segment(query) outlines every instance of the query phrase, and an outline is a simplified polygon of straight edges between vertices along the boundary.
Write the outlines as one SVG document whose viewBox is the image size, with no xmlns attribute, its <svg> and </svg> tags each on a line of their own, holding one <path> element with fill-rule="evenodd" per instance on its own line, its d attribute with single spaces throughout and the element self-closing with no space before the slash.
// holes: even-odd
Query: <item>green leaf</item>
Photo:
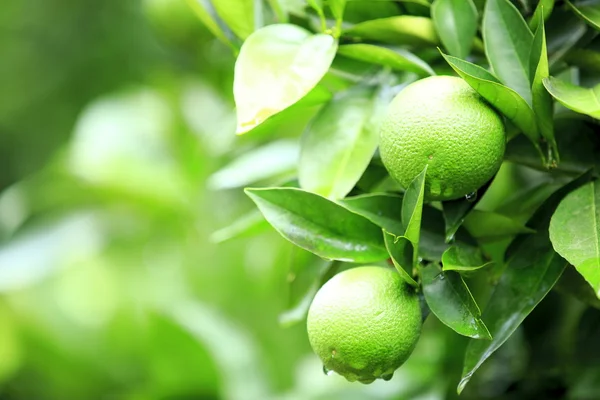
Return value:
<svg viewBox="0 0 600 400">
<path fill-rule="evenodd" d="M 293 175 L 297 164 L 299 149 L 297 141 L 288 139 L 282 139 L 250 151 L 244 154 L 210 176 L 207 181 L 208 187 L 214 190 L 228 189 L 245 186 L 269 178 L 277 177 L 288 178 Z"/>
<path fill-rule="evenodd" d="M 442 256 L 443 271 L 473 271 L 489 265 L 491 263 L 485 261 L 480 251 L 472 251 L 456 246 L 451 246 L 446 250 Z"/>
<path fill-rule="evenodd" d="M 437 261 L 441 261 L 443 253 L 451 246 L 445 241 L 445 226 L 442 212 L 430 206 L 424 206 L 423 210 L 420 235 L 419 248 L 419 256 L 426 260 Z M 475 251 L 478 245 L 469 233 L 464 228 L 460 227 L 454 236 L 453 241 L 453 245 L 466 248 Z"/>
<path fill-rule="evenodd" d="M 313 8 L 319 15 L 323 14 L 324 10 L 323 9 L 323 0 L 307 0 L 309 6 Z"/>
<path fill-rule="evenodd" d="M 258 26 L 255 25 L 255 2 L 259 0 L 220 0 L 216 1 L 211 1 L 217 13 L 234 33 L 241 39 L 245 39 L 251 35 Z"/>
<path fill-rule="evenodd" d="M 433 263 L 420 269 L 424 295 L 428 306 L 440 321 L 458 333 L 462 335 L 477 339 L 493 339 L 481 318 L 481 312 L 463 279 L 457 272 L 451 271 L 443 272 L 437 263 Z"/>
<path fill-rule="evenodd" d="M 564 106 L 579 113 L 588 115 L 596 119 L 600 119 L 600 83 L 593 88 L 585 88 L 571 84 L 551 76 L 543 80 L 544 86 L 553 97 Z"/>
<path fill-rule="evenodd" d="M 421 6 L 425 8 L 430 8 L 430 6 L 431 0 L 398 0 L 399 2 L 404 3 L 415 4 Z"/>
<path fill-rule="evenodd" d="M 268 226 L 268 225 L 262 216 L 258 211 L 254 211 L 236 219 L 232 224 L 217 230 L 211 234 L 210 241 L 214 243 L 221 243 L 234 238 L 250 236 L 264 231 Z"/>
<path fill-rule="evenodd" d="M 571 12 L 559 7 L 554 10 L 546 25 L 547 46 L 549 55 L 549 64 L 551 68 L 557 64 L 564 56 L 568 52 L 581 40 L 588 30 L 586 23 Z"/>
<path fill-rule="evenodd" d="M 377 187 L 383 182 L 390 179 L 389 175 L 386 169 L 382 166 L 375 163 L 371 162 L 357 183 L 356 188 L 362 192 L 369 193 L 374 193 L 378 192 Z"/>
<path fill-rule="evenodd" d="M 540 0 L 537 5 L 529 23 L 529 27 L 532 32 L 538 28 L 540 21 L 546 21 L 551 14 L 555 4 L 555 0 Z"/>
<path fill-rule="evenodd" d="M 600 31 L 600 1 L 596 0 L 591 0 L 581 1 L 574 4 L 570 0 L 565 0 L 574 12 L 591 26 L 596 29 Z"/>
<path fill-rule="evenodd" d="M 571 295 L 573 296 L 583 303 L 591 306 L 600 310 L 600 298 L 597 297 L 596 293 L 589 284 L 574 267 L 568 266 L 555 287 L 555 289 L 561 293 Z"/>
<path fill-rule="evenodd" d="M 432 20 L 428 18 L 408 15 L 398 16 L 367 21 L 357 24 L 344 31 L 344 35 L 391 44 L 430 45 L 435 45 L 439 44 L 439 39 L 435 30 Z"/>
<path fill-rule="evenodd" d="M 427 168 L 427 164 L 422 172 L 416 177 L 412 181 L 407 188 L 403 200 L 401 214 L 401 219 L 402 223 L 405 228 L 404 236 L 411 241 L 414 247 L 414 263 L 415 265 L 418 252 L 423 208 L 424 190 L 424 186 Z"/>
<path fill-rule="evenodd" d="M 299 173 L 300 182 L 304 188 L 333 199 L 343 198 L 355 186 L 366 170 L 377 147 L 379 124 L 395 92 L 387 84 L 382 84 L 377 90 L 371 87 L 359 86 L 338 94 L 317 116 L 305 132 L 302 139 Z"/>
<path fill-rule="evenodd" d="M 523 18 L 515 6 L 507 0 L 488 0 L 485 7 L 482 30 L 486 54 L 492 68 L 495 73 L 503 83 L 517 92 L 529 105 L 532 101 L 529 74 L 529 60 L 533 38 L 532 34 Z"/>
<path fill-rule="evenodd" d="M 244 42 L 235 65 L 234 82 L 233 88 L 238 120 L 237 133 L 242 134 L 262 123 L 269 117 L 291 106 L 312 90 L 329 69 L 337 48 L 337 41 L 331 36 L 324 34 L 313 34 L 299 26 L 288 24 L 276 24 L 267 26 L 256 31 Z"/>
<path fill-rule="evenodd" d="M 326 17 L 324 11 L 323 4 L 323 0 L 307 0 L 309 6 L 313 8 L 319 16 L 321 24 L 321 31 L 326 31 L 327 27 L 326 21 Z"/>
<path fill-rule="evenodd" d="M 338 50 L 338 54 L 351 58 L 365 62 L 387 66 L 393 69 L 404 71 L 414 72 L 421 76 L 435 75 L 434 71 L 427 63 L 408 51 L 400 48 L 391 48 L 367 44 L 350 44 L 346 45 L 341 45 Z"/>
<path fill-rule="evenodd" d="M 477 30 L 477 22 L 478 15 L 476 7 L 471 0 L 435 0 L 431 7 L 431 16 L 439 36 L 444 46 L 451 55 L 460 58 L 466 58 L 470 53 Z"/>
<path fill-rule="evenodd" d="M 463 223 L 465 217 L 474 206 L 474 202 L 470 202 L 463 199 L 457 199 L 459 200 L 447 201 L 442 202 L 443 212 L 445 224 L 445 238 L 446 242 L 450 242 L 453 238 L 456 231 Z"/>
<path fill-rule="evenodd" d="M 300 184 L 303 189 L 308 190 L 332 199 L 342 198 L 347 195 L 360 178 L 367 167 L 378 144 L 378 135 L 377 124 L 373 117 L 377 112 L 373 95 L 373 88 L 358 86 L 337 95 L 323 108 L 307 128 L 302 137 L 300 159 L 298 170 Z"/>
<path fill-rule="evenodd" d="M 596 50 L 588 49 L 574 49 L 569 52 L 565 58 L 565 60 L 569 65 L 578 67 L 582 70 L 592 72 L 590 73 L 600 74 L 600 51 Z"/>
<path fill-rule="evenodd" d="M 474 373 L 512 334 L 550 290 L 558 280 L 566 265 L 565 261 L 553 251 L 549 242 L 547 231 L 541 230 L 536 234 L 519 241 L 516 250 L 508 262 L 506 268 L 489 301 L 483 315 L 485 321 L 493 338 L 491 342 L 470 341 L 466 350 L 462 378 L 458 386 L 458 393 L 462 391 Z"/>
<path fill-rule="evenodd" d="M 223 22 L 219 16 L 217 15 L 213 5 L 209 0 L 187 0 L 187 2 L 199 19 L 208 29 L 212 34 L 224 43 L 234 47 L 231 41 L 235 41 L 233 34 Z"/>
<path fill-rule="evenodd" d="M 346 0 L 328 0 L 327 3 L 328 4 L 333 16 L 336 20 L 338 26 L 341 26 L 341 24 L 343 20 L 344 13 L 346 5 Z"/>
<path fill-rule="evenodd" d="M 531 233 L 536 232 L 507 216 L 489 211 L 473 210 L 465 220 L 463 224 L 468 231 L 476 238 L 485 241 L 491 241 L 516 235 L 520 233 Z"/>
<path fill-rule="evenodd" d="M 415 287 L 419 286 L 412 276 L 414 255 L 414 247 L 410 240 L 403 236 L 397 236 L 384 230 L 383 232 L 385 245 L 395 267 L 406 282 Z"/>
<path fill-rule="evenodd" d="M 529 104 L 516 92 L 510 88 L 501 84 L 494 76 L 484 69 L 476 65 L 454 57 L 442 54 L 443 56 L 453 69 L 489 103 L 503 114 L 527 136 L 538 149 L 540 137 L 533 110 Z"/>
<path fill-rule="evenodd" d="M 564 119 L 556 119 L 555 124 L 556 139 L 561 153 L 561 159 L 559 165 L 551 170 L 558 174 L 579 175 L 593 167 L 597 159 L 594 149 L 594 143 L 597 136 L 589 126 L 585 120 Z M 547 168 L 539 163 L 539 157 L 524 138 L 517 137 L 507 143 L 505 154 L 505 160 L 520 164 L 546 172 L 548 172 Z"/>
<path fill-rule="evenodd" d="M 467 77 L 474 79 L 476 79 L 472 82 L 482 81 L 494 83 L 498 84 L 502 86 L 501 82 L 495 76 L 485 69 L 477 65 L 461 59 L 448 55 L 441 53 L 451 67 L 464 79 Z"/>
<path fill-rule="evenodd" d="M 285 238 L 296 245 L 326 259 L 330 259 L 351 262 L 374 262 L 383 260 L 388 258 L 381 233 L 381 229 L 367 219 L 356 214 L 335 203 L 315 194 L 294 188 L 276 188 L 254 189 L 249 188 L 244 191 L 257 205 L 267 221 Z"/>
<path fill-rule="evenodd" d="M 339 201 L 342 205 L 353 212 L 361 215 L 380 227 L 393 234 L 400 235 L 404 234 L 404 228 L 400 220 L 401 216 L 400 212 L 402 204 L 403 196 L 383 193 L 374 193 L 348 197 Z"/>
<path fill-rule="evenodd" d="M 263 140 L 277 136 L 281 130 L 296 132 L 300 135 L 308 124 L 323 105 L 331 100 L 332 94 L 324 85 L 318 84 L 302 98 L 294 104 L 271 116 L 258 125 L 245 132 L 240 138 L 240 142 L 248 137 L 248 141 L 253 143 L 258 139 Z"/>
<path fill-rule="evenodd" d="M 596 182 L 590 182 L 567 195 L 558 206 L 552 218 L 550 225 L 550 238 L 555 250 L 563 257 L 569 261 L 594 289 L 596 294 L 600 299 L 600 184 Z"/>
<path fill-rule="evenodd" d="M 589 180 L 589 174 L 585 174 L 569 184 L 551 196 L 530 220 L 531 226 L 537 230 L 537 234 L 517 237 L 508 251 L 509 257 L 504 271 L 484 311 L 483 316 L 493 337 L 492 342 L 470 341 L 466 350 L 462 378 L 458 386 L 458 394 L 462 391 L 478 368 L 507 340 L 523 321 L 552 288 L 561 276 L 567 264 L 552 248 L 548 233 L 548 228 L 552 214 L 565 194 Z"/>
<path fill-rule="evenodd" d="M 442 207 L 445 225 L 446 242 L 449 242 L 453 239 L 456 232 L 463 222 L 468 213 L 475 207 L 478 199 L 481 199 L 491 184 L 492 180 L 491 180 L 476 191 L 474 196 L 466 197 L 454 200 L 442 202 Z"/>
<path fill-rule="evenodd" d="M 544 23 L 542 19 L 543 15 L 539 14 L 540 21 L 538 23 L 538 27 L 535 33 L 532 45 L 530 59 L 530 76 L 532 80 L 531 86 L 532 94 L 532 105 L 538 128 L 541 134 L 546 140 L 551 151 L 550 156 L 547 160 L 548 165 L 556 165 L 559 160 L 558 150 L 554 134 L 553 111 L 552 98 L 544 87 L 543 80 L 549 76 L 548 58 L 547 53 Z"/>
</svg>

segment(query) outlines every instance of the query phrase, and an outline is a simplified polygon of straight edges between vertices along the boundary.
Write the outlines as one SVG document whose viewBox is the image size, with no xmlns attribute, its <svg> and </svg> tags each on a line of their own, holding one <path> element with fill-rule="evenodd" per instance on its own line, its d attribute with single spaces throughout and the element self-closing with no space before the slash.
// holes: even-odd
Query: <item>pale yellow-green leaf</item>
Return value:
<svg viewBox="0 0 600 400">
<path fill-rule="evenodd" d="M 234 83 L 234 96 L 237 109 L 237 133 L 242 134 L 262 123 L 268 118 L 294 104 L 314 88 L 329 69 L 337 48 L 337 42 L 332 36 L 324 34 L 312 34 L 303 28 L 289 24 L 275 24 L 257 30 L 244 42 L 235 66 Z"/>
</svg>

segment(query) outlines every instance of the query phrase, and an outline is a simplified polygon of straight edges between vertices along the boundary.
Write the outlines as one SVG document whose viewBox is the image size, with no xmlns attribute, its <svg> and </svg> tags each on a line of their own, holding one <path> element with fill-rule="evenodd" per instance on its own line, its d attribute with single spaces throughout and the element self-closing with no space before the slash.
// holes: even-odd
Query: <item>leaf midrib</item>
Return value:
<svg viewBox="0 0 600 400">
<path fill-rule="evenodd" d="M 308 222 L 312 225 L 325 230 L 333 233 L 342 238 L 348 238 L 358 240 L 371 245 L 375 247 L 384 249 L 379 243 L 370 241 L 363 240 L 362 238 L 347 236 L 345 232 L 340 232 L 340 231 L 308 219 L 305 216 L 294 211 L 286 208 L 278 204 L 259 196 L 263 200 L 267 202 L 271 205 L 277 208 L 302 219 Z M 374 227 L 378 227 L 370 221 L 365 218 L 366 222 L 373 224 Z M 355 216 L 360 216 L 357 214 L 353 213 L 349 210 L 345 209 L 350 213 Z M 324 200 L 328 201 L 327 199 Z"/>
</svg>

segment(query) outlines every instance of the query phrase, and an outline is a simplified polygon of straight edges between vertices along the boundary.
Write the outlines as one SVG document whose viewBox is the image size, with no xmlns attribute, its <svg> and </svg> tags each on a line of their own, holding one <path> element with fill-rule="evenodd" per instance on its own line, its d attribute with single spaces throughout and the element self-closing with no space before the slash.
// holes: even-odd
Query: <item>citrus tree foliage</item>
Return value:
<svg viewBox="0 0 600 400">
<path fill-rule="evenodd" d="M 467 338 L 461 376 L 453 382 L 460 394 L 482 367 L 489 374 L 502 374 L 492 361 L 497 351 L 523 341 L 521 325 L 552 290 L 577 298 L 588 307 L 597 307 L 600 291 L 600 111 L 600 1 L 467 0 L 373 1 L 328 0 L 244 2 L 252 14 L 203 1 L 189 0 L 201 8 L 216 36 L 229 42 L 237 56 L 233 86 L 237 111 L 239 141 L 254 137 L 262 142 L 275 142 L 289 136 L 282 124 L 304 110 L 312 110 L 312 116 L 303 121 L 295 170 L 284 180 L 274 174 L 245 190 L 269 224 L 290 242 L 318 256 L 314 265 L 307 264 L 297 273 L 310 275 L 314 283 L 302 296 L 309 296 L 286 322 L 303 321 L 312 296 L 323 281 L 319 258 L 340 267 L 368 263 L 394 266 L 405 280 L 422 294 L 426 305 L 424 312 Z M 462 78 L 504 118 L 508 143 L 503 166 L 495 178 L 477 192 L 453 201 L 424 203 L 423 186 L 426 169 L 405 189 L 390 179 L 378 156 L 378 125 L 392 97 L 413 81 L 432 75 L 456 75 Z M 591 389 L 571 375 L 563 383 L 571 391 Z M 264 222 L 257 217 L 235 232 L 227 238 L 248 232 Z M 262 167 L 259 163 L 236 170 L 242 176 Z M 520 375 L 498 377 L 518 383 Z M 539 381 L 537 387 L 517 390 L 548 390 Z M 564 354 L 576 354 L 571 341 Z M 261 157 L 277 157 L 277 148 Z M 598 368 L 589 375 L 600 379 Z"/>
</svg>

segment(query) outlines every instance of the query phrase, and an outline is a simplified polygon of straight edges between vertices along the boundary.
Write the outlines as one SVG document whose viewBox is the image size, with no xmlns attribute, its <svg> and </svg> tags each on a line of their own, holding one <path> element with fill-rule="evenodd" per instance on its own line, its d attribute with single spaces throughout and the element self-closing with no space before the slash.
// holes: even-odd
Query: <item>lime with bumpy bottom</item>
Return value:
<svg viewBox="0 0 600 400">
<path fill-rule="evenodd" d="M 380 152 L 382 161 L 391 176 L 406 188 L 427 164 L 427 172 L 425 180 L 425 199 L 442 201 L 460 198 L 471 194 L 490 180 L 499 169 L 503 159 L 506 141 L 503 120 L 485 100 L 462 79 L 449 76 L 434 76 L 414 82 L 402 90 L 392 101 L 380 129 Z"/>
<path fill-rule="evenodd" d="M 307 320 L 308 335 L 312 348 L 322 361 L 326 372 L 334 371 L 343 376 L 349 381 L 358 381 L 367 384 L 379 378 L 386 380 L 391 379 L 395 370 L 409 358 L 419 338 L 422 325 L 422 317 L 418 298 L 413 288 L 404 281 L 396 271 L 390 268 L 373 266 L 355 268 L 339 273 L 327 282 L 317 293 L 309 309 Z"/>
</svg>

